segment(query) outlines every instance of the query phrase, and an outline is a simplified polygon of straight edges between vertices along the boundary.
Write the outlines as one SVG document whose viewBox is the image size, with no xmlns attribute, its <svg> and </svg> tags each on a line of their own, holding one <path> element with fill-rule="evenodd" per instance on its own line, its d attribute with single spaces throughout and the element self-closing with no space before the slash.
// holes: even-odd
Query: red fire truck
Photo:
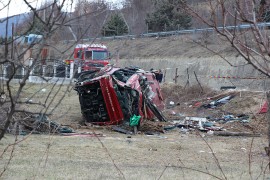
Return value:
<svg viewBox="0 0 270 180">
<path fill-rule="evenodd" d="M 98 68 L 103 67 L 108 64 L 109 64 L 110 60 L 110 54 L 106 46 L 102 44 L 77 44 L 74 50 L 74 61 L 76 65 L 82 67 L 82 70 L 85 71 Z M 65 61 L 69 64 L 71 60 L 70 60 Z"/>
</svg>

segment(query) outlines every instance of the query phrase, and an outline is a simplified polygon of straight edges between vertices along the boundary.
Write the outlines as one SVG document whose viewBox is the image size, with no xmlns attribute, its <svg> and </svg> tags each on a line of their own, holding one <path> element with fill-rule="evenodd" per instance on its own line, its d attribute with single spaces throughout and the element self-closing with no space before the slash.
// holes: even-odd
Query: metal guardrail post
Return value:
<svg viewBox="0 0 270 180">
<path fill-rule="evenodd" d="M 192 35 L 192 39 L 195 40 L 196 30 L 197 29 L 194 29 Z"/>
</svg>

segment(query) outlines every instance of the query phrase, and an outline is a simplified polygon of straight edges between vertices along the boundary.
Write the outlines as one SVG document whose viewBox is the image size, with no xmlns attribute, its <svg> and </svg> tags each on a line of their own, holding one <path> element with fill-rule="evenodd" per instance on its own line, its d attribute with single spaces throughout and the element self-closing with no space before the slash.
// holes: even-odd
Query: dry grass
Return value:
<svg viewBox="0 0 270 180">
<path fill-rule="evenodd" d="M 164 84 L 162 84 L 161 88 L 163 95 L 165 99 L 172 100 L 176 102 L 181 102 L 196 101 L 196 100 L 204 98 L 213 96 L 217 94 L 218 93 L 208 87 L 202 87 L 203 89 L 198 85 L 188 86 L 190 87 L 184 87 L 180 85 L 177 84 L 167 83 Z"/>
<path fill-rule="evenodd" d="M 121 59 L 147 58 L 152 58 L 161 57 L 165 59 L 168 58 L 177 57 L 181 56 L 182 57 L 189 58 L 196 57 L 194 58 L 214 56 L 213 54 L 198 44 L 203 44 L 207 43 L 207 46 L 215 51 L 219 52 L 223 55 L 228 56 L 234 56 L 237 54 L 232 49 L 229 44 L 225 41 L 220 39 L 216 34 L 211 33 L 206 36 L 202 33 L 197 34 L 186 35 L 163 37 L 140 38 L 130 39 L 99 40 L 95 40 L 94 44 L 95 43 L 102 43 L 106 45 L 113 55 L 113 59 L 115 59 L 118 51 Z M 59 52 L 55 52 L 56 58 L 61 58 L 63 59 L 72 57 L 73 49 L 69 46 L 75 46 L 73 41 L 67 44 L 61 43 L 56 45 L 60 51 L 64 51 L 70 48 L 65 54 Z M 86 43 L 92 43 L 94 42 L 83 42 Z"/>
<path fill-rule="evenodd" d="M 72 137 L 37 135 L 33 135 L 23 142 L 16 146 L 14 157 L 8 169 L 2 178 L 5 179 L 122 179 L 109 157 L 109 153 L 126 178 L 127 179 L 157 179 L 161 174 L 165 166 L 182 166 L 208 172 L 217 176 L 222 177 L 219 170 L 216 165 L 210 150 L 198 135 L 181 135 L 177 131 L 161 136 L 154 136 L 150 137 L 138 135 L 128 138 L 124 135 L 103 131 L 106 136 L 100 138 L 108 150 L 108 152 L 104 149 L 97 138 L 93 137 Z M 248 171 L 249 159 L 249 150 L 252 138 L 231 138 L 207 137 L 206 140 L 211 146 L 215 154 L 219 160 L 222 168 L 228 179 L 251 179 Z M 260 174 L 262 162 L 265 165 L 268 158 L 264 155 L 263 148 L 268 141 L 264 138 L 255 138 L 252 153 L 252 176 L 256 177 Z M 214 179 L 208 175 L 185 169 L 168 167 L 160 179 Z M 9 135 L 1 142 L 0 151 L 15 138 Z M 1 160 L 0 169 L 1 169 L 9 157 L 9 151 Z M 50 148 L 47 150 L 48 144 Z M 269 177 L 268 173 L 265 177 Z"/>
</svg>

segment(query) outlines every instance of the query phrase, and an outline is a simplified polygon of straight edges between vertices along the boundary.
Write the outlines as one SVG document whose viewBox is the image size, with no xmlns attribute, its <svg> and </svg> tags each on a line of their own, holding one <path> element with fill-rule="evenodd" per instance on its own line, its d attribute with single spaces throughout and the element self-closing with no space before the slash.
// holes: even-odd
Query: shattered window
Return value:
<svg viewBox="0 0 270 180">
<path fill-rule="evenodd" d="M 93 51 L 93 59 L 96 60 L 104 60 L 108 58 L 107 53 L 107 51 Z"/>
<path fill-rule="evenodd" d="M 92 51 L 86 51 L 85 54 L 85 59 L 92 59 Z"/>
<path fill-rule="evenodd" d="M 80 49 L 77 53 L 77 58 L 82 58 L 82 51 Z"/>
</svg>

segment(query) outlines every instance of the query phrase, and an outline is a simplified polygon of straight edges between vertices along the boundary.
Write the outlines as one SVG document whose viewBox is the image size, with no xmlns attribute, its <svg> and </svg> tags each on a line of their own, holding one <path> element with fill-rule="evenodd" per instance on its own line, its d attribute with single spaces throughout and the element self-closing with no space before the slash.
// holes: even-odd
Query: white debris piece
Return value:
<svg viewBox="0 0 270 180">
<path fill-rule="evenodd" d="M 188 121 L 192 121 L 197 123 L 200 129 L 203 129 L 203 123 L 204 123 L 208 120 L 206 118 L 196 117 L 186 117 L 185 120 Z"/>
<path fill-rule="evenodd" d="M 176 104 L 172 101 L 171 100 L 169 104 L 171 105 L 173 105 Z"/>
</svg>

